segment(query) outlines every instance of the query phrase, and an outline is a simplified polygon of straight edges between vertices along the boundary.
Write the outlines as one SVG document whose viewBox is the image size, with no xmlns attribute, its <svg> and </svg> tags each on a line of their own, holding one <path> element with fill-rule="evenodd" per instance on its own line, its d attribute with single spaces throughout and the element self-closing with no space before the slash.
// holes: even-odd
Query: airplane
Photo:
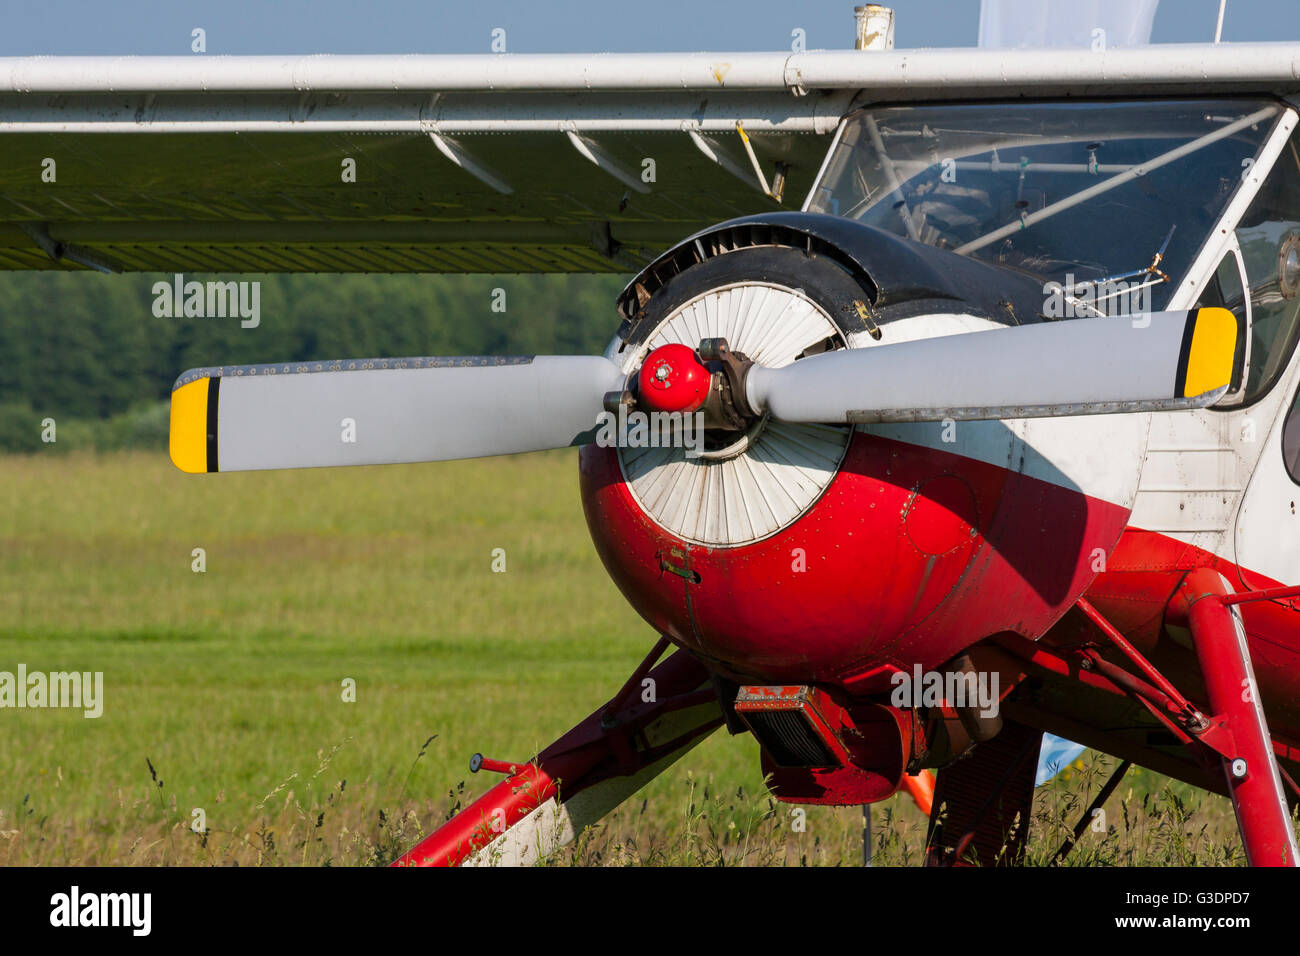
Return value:
<svg viewBox="0 0 1300 956">
<path fill-rule="evenodd" d="M 170 458 L 185 473 L 434 461 L 576 447 L 583 507 L 595 548 L 614 583 L 658 637 L 620 689 L 553 743 L 526 760 L 473 756 L 469 766 L 504 778 L 396 861 L 394 865 L 531 864 L 567 843 L 716 731 L 755 737 L 773 796 L 792 805 L 872 805 L 904 789 L 928 800 L 923 773 L 937 770 L 925 863 L 999 865 L 1023 862 L 1040 744 L 1050 733 L 1120 758 L 1075 833 L 1134 764 L 1231 798 L 1250 865 L 1297 865 L 1293 809 L 1300 800 L 1300 395 L 1300 146 L 1297 142 L 1300 43 L 895 51 L 892 10 L 859 7 L 856 50 L 775 53 L 579 55 L 0 58 L 1 268 L 121 271 L 631 272 L 603 355 L 367 358 L 189 369 L 172 390 Z"/>
</svg>

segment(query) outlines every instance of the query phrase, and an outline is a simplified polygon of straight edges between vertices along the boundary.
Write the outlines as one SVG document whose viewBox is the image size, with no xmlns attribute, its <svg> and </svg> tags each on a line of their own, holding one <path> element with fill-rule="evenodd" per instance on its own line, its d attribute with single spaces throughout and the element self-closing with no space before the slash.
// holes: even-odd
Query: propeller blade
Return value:
<svg viewBox="0 0 1300 956">
<path fill-rule="evenodd" d="M 1193 311 L 1051 322 L 812 355 L 781 368 L 752 367 L 745 382 L 750 407 L 786 422 L 859 423 L 1021 418 L 1177 409 L 1206 406 L 1221 397 L 1230 383 L 1237 330 L 1237 319 L 1226 309 L 1206 308 Z"/>
<path fill-rule="evenodd" d="M 623 375 L 609 359 L 589 356 L 371 359 L 195 369 L 180 376 L 172 393 L 170 445 L 171 460 L 181 470 L 192 473 L 415 462 L 491 456 L 584 444 L 592 440 L 606 392 L 623 388 Z"/>
</svg>

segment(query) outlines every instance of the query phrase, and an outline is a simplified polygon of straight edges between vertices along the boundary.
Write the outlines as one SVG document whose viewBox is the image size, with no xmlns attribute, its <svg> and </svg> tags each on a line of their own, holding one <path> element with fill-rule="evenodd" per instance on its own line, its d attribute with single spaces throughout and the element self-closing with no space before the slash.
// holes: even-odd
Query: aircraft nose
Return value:
<svg viewBox="0 0 1300 956">
<path fill-rule="evenodd" d="M 632 496 L 609 449 L 584 449 L 582 477 L 589 528 L 609 572 L 631 602 L 661 634 L 748 679 L 838 682 L 856 694 L 889 689 L 872 685 L 891 666 L 937 667 L 974 643 L 999 633 L 1039 634 L 1069 608 L 1095 576 L 1092 554 L 1108 552 L 1127 524 L 1129 505 L 1085 492 L 1003 423 L 964 423 L 961 451 L 953 451 L 936 435 L 923 442 L 938 426 L 887 426 L 854 432 L 848 451 L 829 485 L 802 516 L 778 533 L 733 547 L 696 544 L 664 529 Z M 1087 433 L 1044 423 L 1043 434 L 1057 435 L 1062 450 L 1053 457 L 1064 465 L 1082 437 L 1095 429 L 1098 448 L 1123 446 L 1124 424 L 1086 420 Z M 979 439 L 989 446 L 977 458 Z"/>
</svg>

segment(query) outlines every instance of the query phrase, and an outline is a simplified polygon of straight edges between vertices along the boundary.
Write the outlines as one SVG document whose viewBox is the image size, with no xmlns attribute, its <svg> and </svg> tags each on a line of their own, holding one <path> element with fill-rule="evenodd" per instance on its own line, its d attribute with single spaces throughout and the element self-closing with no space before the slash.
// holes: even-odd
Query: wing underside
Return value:
<svg viewBox="0 0 1300 956">
<path fill-rule="evenodd" d="M 99 269 L 104 271 L 337 272 L 627 272 L 664 247 L 721 219 L 803 204 L 842 115 L 858 103 L 1009 97 L 1130 96 L 1198 91 L 1292 94 L 1300 84 L 1300 47 L 1292 43 L 1147 47 L 1070 56 L 1048 50 L 817 51 L 804 53 L 310 57 L 40 57 L 0 60 L 0 269 Z"/>
<path fill-rule="evenodd" d="M 826 152 L 841 104 L 825 120 L 825 96 L 797 101 L 788 94 L 745 93 L 713 102 L 692 94 L 515 94 L 193 94 L 0 95 L 0 269 L 98 268 L 109 271 L 330 272 L 623 272 L 636 269 L 672 242 L 722 219 L 801 204 Z"/>
</svg>

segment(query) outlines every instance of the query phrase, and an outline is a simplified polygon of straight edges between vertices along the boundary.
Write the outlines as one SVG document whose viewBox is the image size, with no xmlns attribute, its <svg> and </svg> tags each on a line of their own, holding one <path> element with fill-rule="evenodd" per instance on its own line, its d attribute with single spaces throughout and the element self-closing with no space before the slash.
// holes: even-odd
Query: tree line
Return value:
<svg viewBox="0 0 1300 956">
<path fill-rule="evenodd" d="M 40 447 L 40 421 L 83 423 L 144 416 L 153 441 L 164 417 L 158 411 L 178 375 L 190 367 L 378 356 L 513 354 L 599 354 L 619 325 L 613 304 L 627 277 L 572 275 L 344 275 L 184 276 L 184 280 L 258 282 L 259 315 L 255 327 L 235 315 L 177 315 L 160 303 L 161 284 L 175 285 L 172 275 L 47 272 L 0 274 L 0 449 L 35 450 Z"/>
</svg>

